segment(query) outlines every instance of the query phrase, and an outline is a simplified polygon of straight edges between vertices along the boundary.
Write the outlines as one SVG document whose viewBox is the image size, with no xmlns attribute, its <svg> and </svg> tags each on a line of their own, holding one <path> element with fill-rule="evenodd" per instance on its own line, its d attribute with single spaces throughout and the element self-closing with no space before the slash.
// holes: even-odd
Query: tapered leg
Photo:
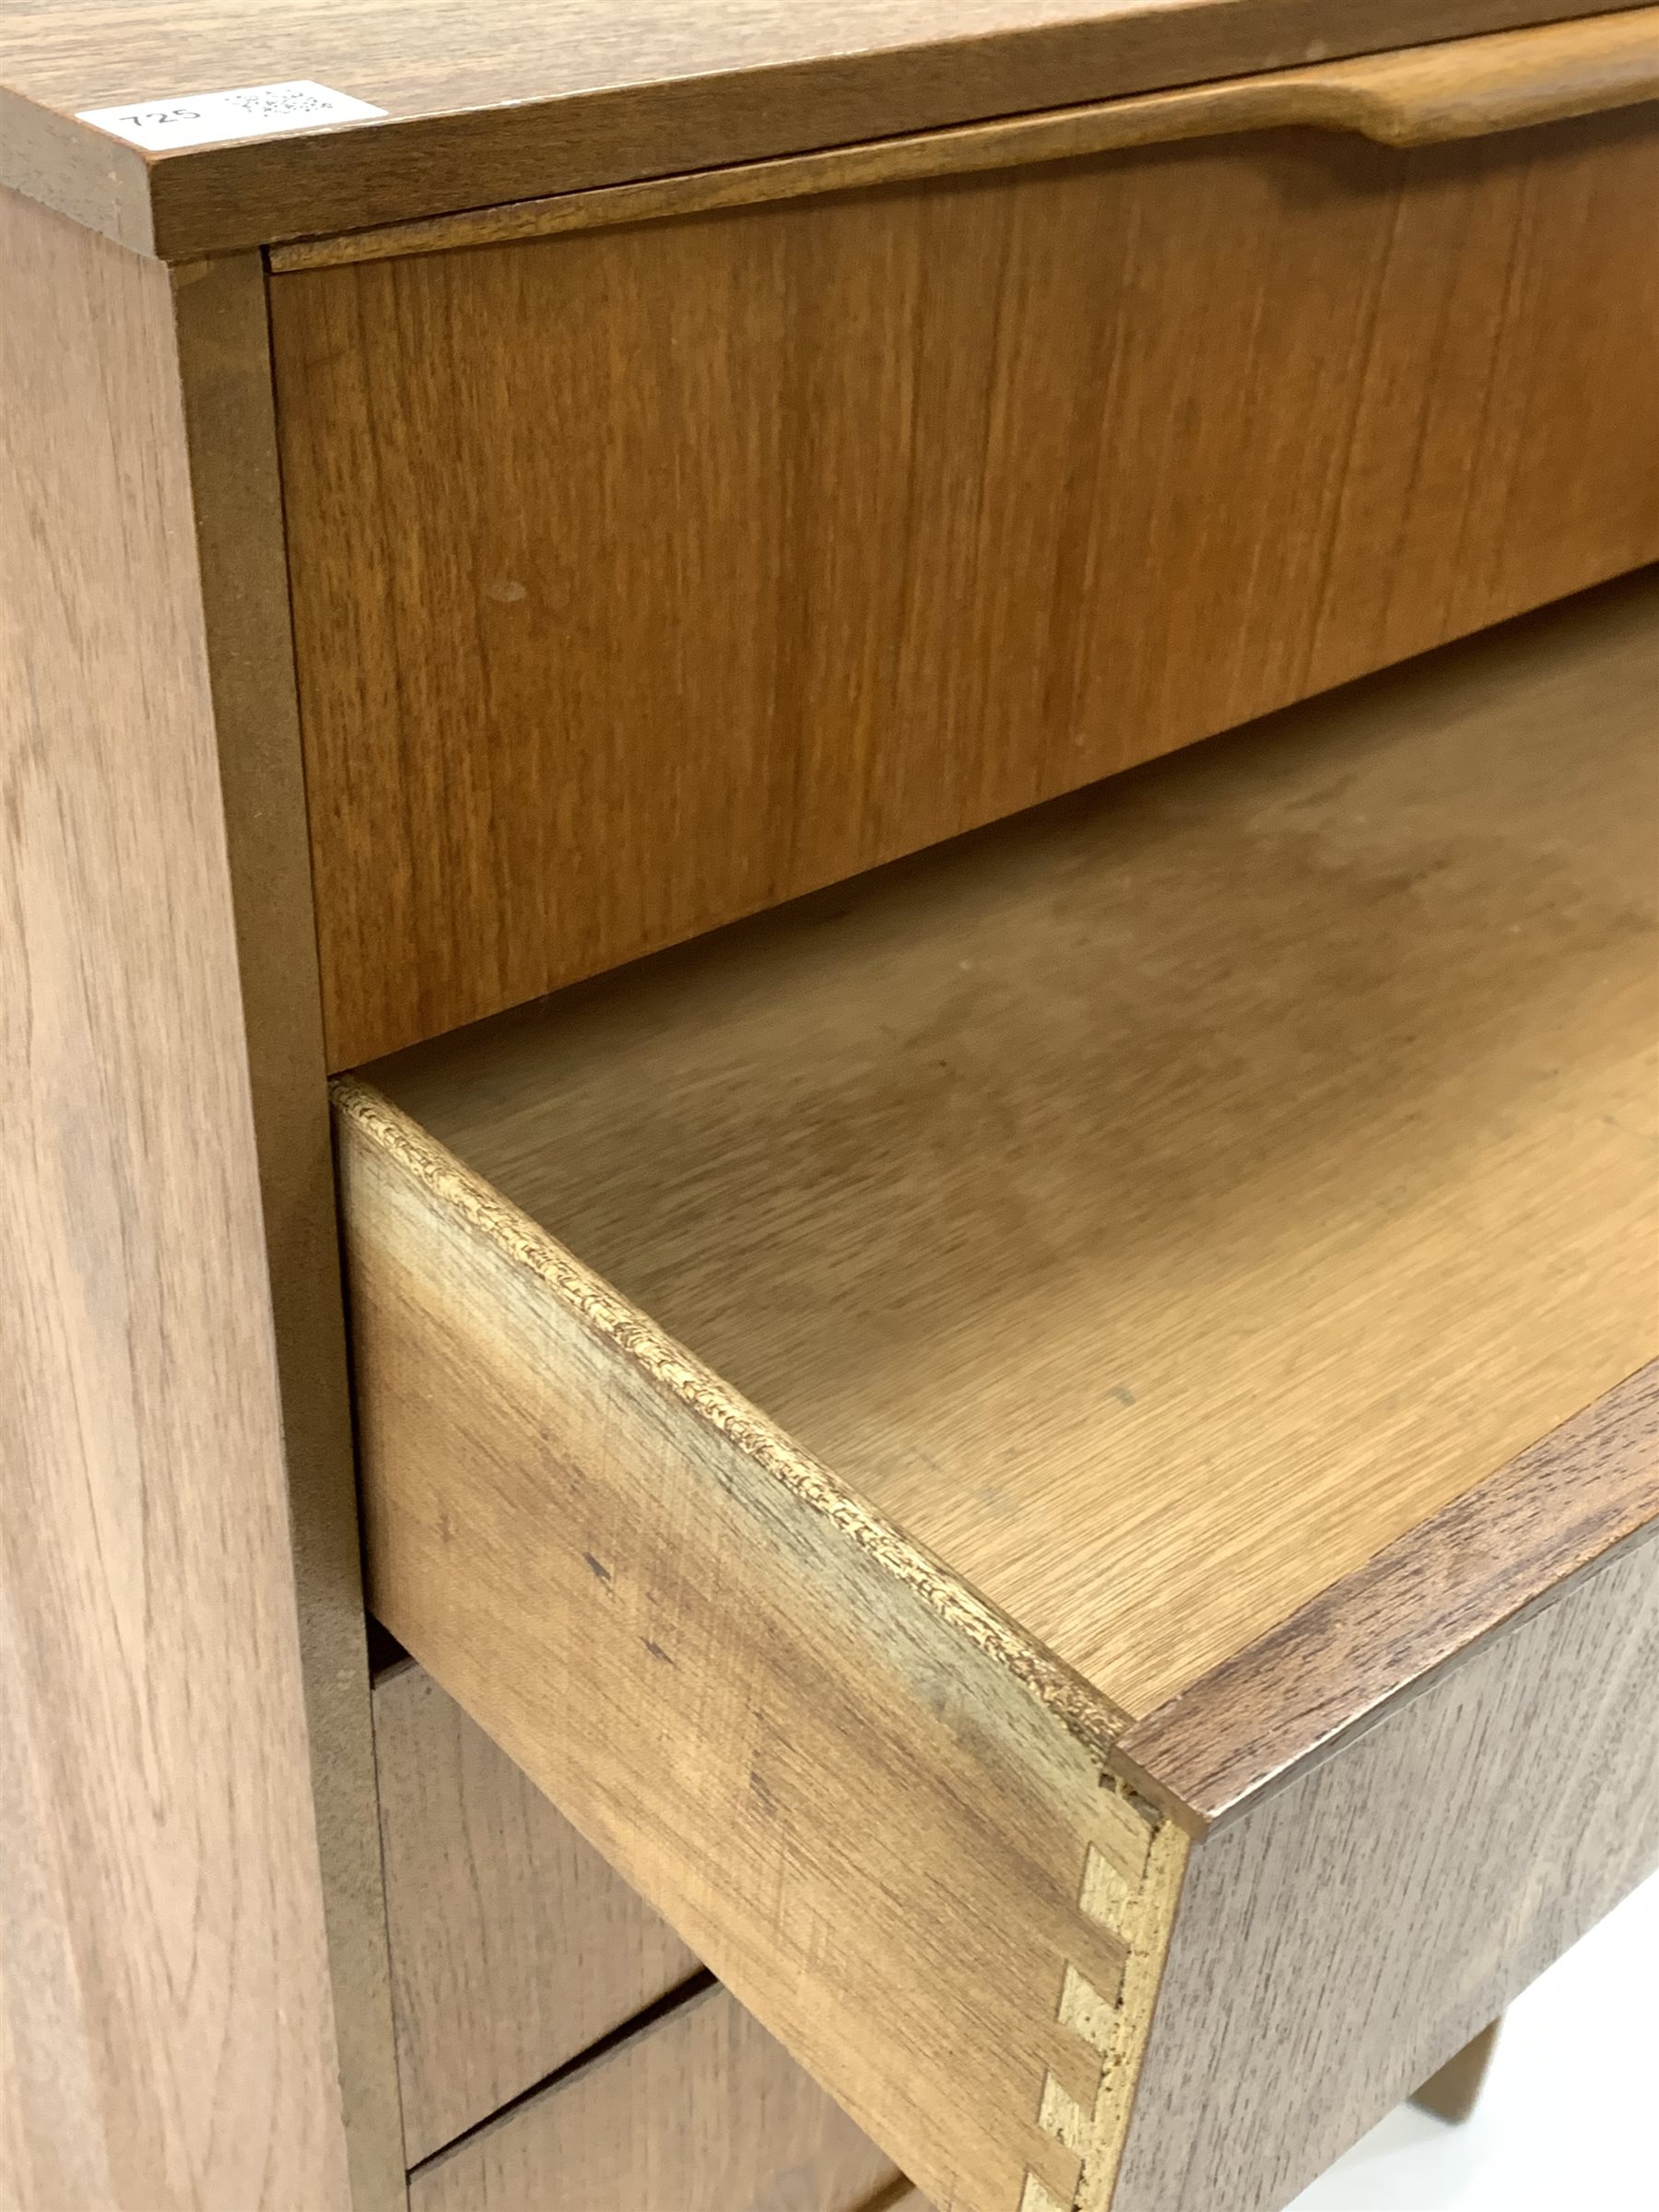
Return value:
<svg viewBox="0 0 1659 2212">
<path fill-rule="evenodd" d="M 1462 2123 L 1470 2117 L 1477 2101 L 1494 2052 L 1501 2022 L 1501 2015 L 1481 2030 L 1414 2092 L 1411 2101 L 1449 2123 Z"/>
</svg>

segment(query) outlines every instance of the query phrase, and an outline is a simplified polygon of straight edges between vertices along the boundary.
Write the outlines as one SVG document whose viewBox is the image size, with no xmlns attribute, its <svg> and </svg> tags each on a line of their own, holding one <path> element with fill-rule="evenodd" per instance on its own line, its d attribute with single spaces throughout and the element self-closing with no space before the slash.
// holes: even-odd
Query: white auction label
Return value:
<svg viewBox="0 0 1659 2212">
<path fill-rule="evenodd" d="M 382 118 L 385 110 L 307 79 L 288 82 L 198 94 L 157 102 L 135 102 L 79 112 L 78 119 L 148 151 L 162 152 L 191 146 L 304 130 L 345 122 Z"/>
</svg>

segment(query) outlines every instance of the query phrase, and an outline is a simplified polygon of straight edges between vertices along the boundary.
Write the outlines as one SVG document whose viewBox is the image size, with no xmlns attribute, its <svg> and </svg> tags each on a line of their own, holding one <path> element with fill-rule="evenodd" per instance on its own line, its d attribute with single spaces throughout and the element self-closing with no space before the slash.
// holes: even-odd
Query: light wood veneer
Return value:
<svg viewBox="0 0 1659 2212">
<path fill-rule="evenodd" d="M 709 946 L 399 1069 L 394 1087 L 487 1188 L 410 1144 L 399 1165 L 454 1212 L 448 1276 L 515 1315 L 500 1379 L 576 1463 L 594 1543 L 533 1570 L 580 1620 L 601 1588 L 621 1614 L 582 1652 L 536 1625 L 531 1682 L 505 1699 L 491 1669 L 526 1642 L 511 1585 L 474 1620 L 388 1551 L 387 1603 L 440 1606 L 446 1677 L 947 2206 L 1105 2205 L 1126 2142 L 1130 2202 L 1165 2103 L 1217 2206 L 1270 2201 L 1375 2115 L 1376 2053 L 1339 2035 L 1282 2142 L 1242 2116 L 1238 2160 L 1203 2166 L 1211 2116 L 1297 2090 L 1233 2050 L 1201 2119 L 1162 2043 L 1133 2125 L 1133 2089 L 1194 1828 L 1242 1819 L 1379 1724 L 1409 1763 L 1430 1724 L 1402 1702 L 1453 1665 L 1501 1697 L 1486 1641 L 1642 1531 L 1656 1511 L 1652 1377 L 1659 1298 L 1652 1142 L 1655 644 L 1645 602 L 1621 596 L 1285 728 L 1127 788 Z M 1659 142 L 1648 114 L 1523 126 L 1653 92 L 1652 24 L 1633 17 L 571 195 L 280 251 L 275 298 L 332 1054 L 348 1060 L 686 936 L 1653 558 L 1659 529 L 1648 383 L 1659 270 L 1629 227 Z M 617 1761 L 682 1665 L 702 1719 L 690 1760 L 642 1783 Z M 533 1300 L 496 1272 L 503 1251 L 543 1275 L 585 1404 L 547 1418 Z M 915 1710 L 938 1680 L 994 1749 L 978 1830 L 960 1817 L 961 1766 Z M 721 1502 L 753 1453 L 791 1494 L 782 1572 Z M 800 1779 L 801 1679 L 776 1654 L 793 1634 L 850 1697 Z M 1354 1800 L 1383 1858 L 1433 1850 L 1426 1809 Z M 797 1509 L 836 1501 L 887 1586 L 819 1552 Z M 1388 2030 L 1390 2062 L 1433 2070 L 1448 2022 L 1414 1998 Z M 1277 1830 L 1259 1870 L 1224 1883 L 1222 1957 L 1292 1852 Z M 583 1679 L 619 1742 L 545 1713 L 540 1666 Z M 1312 1963 L 1266 2041 L 1318 2043 L 1329 1990 Z M 1147 1825 L 1112 1862 L 1088 1803 L 1090 1773 Z M 630 1394 L 643 1378 L 725 1437 L 672 1440 Z M 445 1520 L 442 1409 L 426 1401 L 440 1558 L 477 1543 Z M 1513 1930 L 1464 1971 L 1494 2007 L 1528 1944 Z M 624 1293 L 521 1244 L 504 1194 Z M 1016 1888 L 1025 1957 L 993 1956 L 977 1922 Z M 1032 1818 L 1035 1872 L 1003 1873 L 982 1833 Z M 499 1410 L 450 1451 L 541 1454 Z M 1523 1886 L 1547 1844 L 1507 1827 L 1486 1843 Z M 1615 1889 L 1650 1842 L 1639 1818 L 1607 1860 Z M 1366 1889 L 1342 1971 L 1368 1974 Z M 941 1913 L 912 1858 L 962 1888 Z M 694 1583 L 749 1610 L 734 1633 Z M 1036 1692 L 1022 1714 L 985 1658 Z M 818 1863 L 778 1865 L 828 1824 Z M 1102 286 L 1098 241 L 1130 241 Z M 865 1834 L 837 1816 L 888 1798 Z"/>
<path fill-rule="evenodd" d="M 410 2166 L 425 2159 L 642 2013 L 700 1971 L 693 1955 L 429 1676 L 406 1660 L 377 1677 L 374 1692 L 376 1754 L 406 2150 Z"/>
<path fill-rule="evenodd" d="M 329 1052 L 335 1067 L 362 1062 L 1030 805 L 1659 557 L 1659 251 L 1646 212 L 1659 195 L 1659 108 L 1404 151 L 1304 128 L 835 193 L 711 214 L 278 276 L 272 297 Z"/>
<path fill-rule="evenodd" d="M 405 2046 L 400 2136 L 324 1066 L 346 1063 L 708 928 L 1639 562 L 1659 552 L 1653 202 L 1659 9 L 1554 23 L 1558 0 L 940 0 L 429 6 L 0 0 L 0 820 L 4 1065 L 0 1630 L 11 1715 L 0 1772 L 0 2197 L 9 2204 L 375 2211 L 418 2210 L 546 2200 L 823 2212 L 924 2187 L 939 2212 L 1264 2212 L 1457 2044 L 1653 1861 L 1659 1409 L 1638 1158 L 1652 889 L 1636 724 L 1653 688 L 1638 589 L 1509 640 L 1533 707 L 1478 653 L 1332 708 L 1340 792 L 1295 722 L 610 984 L 416 1070 L 460 1150 L 360 1084 L 341 1092 L 372 1559 L 381 1602 L 478 1720 L 382 1702 L 382 1810 Z M 76 118 L 78 108 L 319 75 L 388 109 L 384 123 L 147 157 Z M 588 2067 L 572 2058 L 690 1955 L 595 1859 L 599 1847 L 673 1917 L 794 2054 L 719 1993 Z M 494 1877 L 567 1902 L 559 1928 L 504 1908 Z M 474 1129 L 538 1211 L 478 1173 Z M 292 604 L 312 751 L 306 822 Z"/>
<path fill-rule="evenodd" d="M 267 257 L 274 271 L 288 273 L 767 203 L 835 190 L 971 173 L 1135 147 L 1302 126 L 1348 132 L 1394 147 L 1444 144 L 1649 102 L 1659 96 L 1659 9 L 1644 8 L 1540 29 L 1522 30 L 1245 77 L 832 148 L 778 160 L 753 162 L 276 245 Z"/>
<path fill-rule="evenodd" d="M 1447 2057 L 1659 1851 L 1650 1806 L 1659 1375 L 1654 1164 L 1659 578 L 1643 577 L 377 1069 L 338 1088 L 372 1601 L 394 1630 L 945 2212 L 1268 2207 Z M 1421 1948 L 1399 1937 L 1407 1892 L 1463 1900 L 1478 1866 L 1491 1895 Z M 1564 1857 L 1561 1823 L 1604 1794 L 1595 1846 Z"/>
<path fill-rule="evenodd" d="M 1652 1148 L 1659 1119 L 1659 780 L 1656 592 L 1645 580 L 1373 682 L 1006 827 L 384 1065 L 377 1078 L 422 1125 L 1126 1712 L 1146 1714 L 1659 1353 L 1659 1224 Z"/>
<path fill-rule="evenodd" d="M 1462 1668 L 1430 1679 L 1418 1700 L 1193 1853 L 1112 2212 L 1277 2212 L 1387 2111 L 1445 2062 L 1659 1862 L 1659 1543 L 1649 1541 L 1570 1589 L 1554 1606 L 1481 1645 Z"/>
<path fill-rule="evenodd" d="M 536 0 L 426 0 L 414 11 L 394 0 L 290 0 L 279 10 L 252 11 L 240 0 L 57 0 L 49 7 L 12 3 L 0 20 L 0 182 L 18 186 L 136 248 L 179 258 L 935 126 L 1574 16 L 1568 0 L 1253 0 L 1174 7 L 1151 0 L 841 0 L 804 9 L 771 1 L 577 0 L 551 14 Z M 296 78 L 318 79 L 387 110 L 388 121 L 151 157 L 74 120 L 81 110 Z"/>
<path fill-rule="evenodd" d="M 6 1500 L 0 1560 L 0 1660 L 6 1680 L 0 1791 L 0 2202 L 24 2206 L 304 2205 L 309 2212 L 389 2209 L 401 2189 L 322 1064 L 301 814 L 283 590 L 260 270 L 242 257 L 178 280 L 37 206 L 0 191 L 0 724 L 6 800 L 0 817 L 0 1446 Z M 265 1206 L 283 1220 L 281 1259 L 268 1255 Z M 235 521 L 220 499 L 235 454 Z M 243 834 L 262 812 L 256 860 Z"/>
<path fill-rule="evenodd" d="M 890 2164 L 727 1993 L 714 1988 L 480 2130 L 411 2176 L 410 2212 L 866 2212 L 874 2194 L 881 2205 L 894 2178 Z"/>
</svg>

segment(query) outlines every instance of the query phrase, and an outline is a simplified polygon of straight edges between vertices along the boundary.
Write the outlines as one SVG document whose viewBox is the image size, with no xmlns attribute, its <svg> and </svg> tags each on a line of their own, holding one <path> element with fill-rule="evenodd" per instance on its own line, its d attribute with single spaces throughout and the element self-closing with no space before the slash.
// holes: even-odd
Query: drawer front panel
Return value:
<svg viewBox="0 0 1659 2212">
<path fill-rule="evenodd" d="M 698 1971 L 693 1955 L 421 1668 L 407 1662 L 380 1676 L 374 1688 L 374 1721 L 398 2060 L 407 2162 L 418 2163 L 573 2059 Z"/>
<path fill-rule="evenodd" d="M 1121 2212 L 1277 2212 L 1429 2075 L 1442 2065 L 1659 1864 L 1659 1542 L 1647 1535 L 1514 1628 L 1492 1637 L 1364 1735 L 1194 1851 L 1112 2206 Z M 1659 1455 L 1659 1436 L 1649 1415 L 1640 1453 L 1651 1470 Z"/>
<path fill-rule="evenodd" d="M 1639 110 L 1413 150 L 1307 129 L 1157 148 L 488 247 L 277 275 L 271 285 L 330 1059 L 347 1066 L 1032 803 L 1658 556 L 1659 124 Z"/>
<path fill-rule="evenodd" d="M 884 2209 L 900 2183 L 891 2165 L 726 1992 L 716 1988 L 514 2110 L 416 2172 L 411 2178 L 410 2212 L 863 2212 L 873 2202 Z"/>
</svg>

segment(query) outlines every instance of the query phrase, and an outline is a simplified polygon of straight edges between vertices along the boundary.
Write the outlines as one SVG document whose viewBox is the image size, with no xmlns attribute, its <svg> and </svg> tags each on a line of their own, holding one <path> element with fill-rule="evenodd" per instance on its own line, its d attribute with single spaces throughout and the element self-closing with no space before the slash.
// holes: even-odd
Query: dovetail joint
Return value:
<svg viewBox="0 0 1659 2212">
<path fill-rule="evenodd" d="M 1044 2077 L 1039 2113 L 1039 2125 L 1078 2161 L 1078 2175 L 1069 2200 L 1062 2200 L 1035 2171 L 1028 2171 L 1018 2212 L 1108 2212 L 1127 2127 L 1130 2103 L 1147 2037 L 1187 1850 L 1187 1839 L 1176 1825 L 1105 1776 L 1103 1804 L 1111 1810 L 1100 1841 L 1088 1845 L 1078 1903 L 1080 1915 L 1116 1940 L 1125 1953 L 1121 1987 L 1105 1994 L 1075 1962 L 1066 1962 L 1058 2010 L 1058 2024 L 1088 2047 L 1100 2060 L 1099 2084 L 1092 2107 L 1084 2105 L 1052 2070 Z"/>
</svg>

